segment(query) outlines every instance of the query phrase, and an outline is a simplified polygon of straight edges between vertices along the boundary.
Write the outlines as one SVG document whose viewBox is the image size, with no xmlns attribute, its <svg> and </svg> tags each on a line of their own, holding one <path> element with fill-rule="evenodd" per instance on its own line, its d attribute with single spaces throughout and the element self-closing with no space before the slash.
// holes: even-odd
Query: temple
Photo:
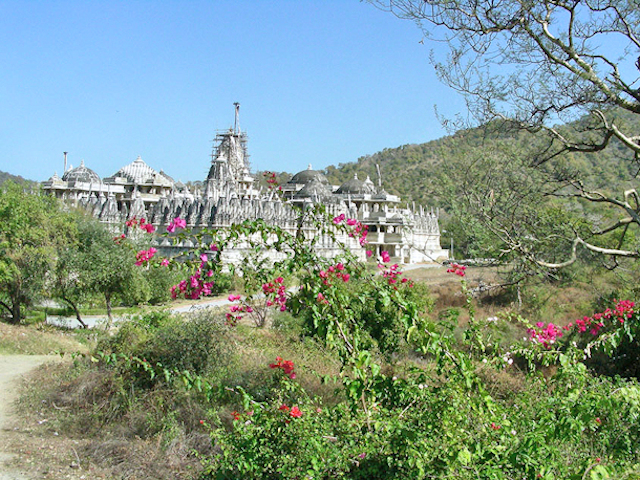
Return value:
<svg viewBox="0 0 640 480">
<path fill-rule="evenodd" d="M 322 203 L 330 215 L 357 219 L 368 228 L 367 245 L 363 248 L 357 240 L 346 235 L 336 238 L 361 259 L 366 259 L 366 249 L 377 253 L 387 251 L 395 261 L 402 263 L 426 263 L 448 258 L 448 251 L 441 248 L 437 211 L 414 206 L 402 207 L 400 198 L 385 191 L 379 174 L 376 185 L 369 177 L 362 181 L 357 175 L 340 185 L 331 185 L 322 172 L 308 168 L 296 174 L 278 190 L 259 187 L 255 176 L 250 173 L 247 150 L 247 134 L 240 130 L 238 120 L 239 104 L 235 104 L 235 127 L 218 133 L 214 141 L 209 172 L 201 188 L 189 188 L 161 171 L 157 172 L 139 157 L 109 177 L 102 179 L 82 162 L 79 167 L 67 169 L 65 152 L 65 171 L 61 179 L 56 173 L 43 184 L 43 189 L 71 205 L 86 209 L 102 222 L 119 229 L 129 217 L 144 218 L 161 231 L 176 217 L 183 218 L 190 229 L 223 228 L 247 220 L 262 219 L 294 234 L 302 227 L 306 238 L 314 238 L 317 233 L 311 225 L 299 225 L 300 211 L 312 204 Z M 330 237 L 317 239 L 316 245 L 322 255 L 332 257 L 340 251 Z M 227 253 L 229 262 L 242 261 L 242 244 Z M 157 245 L 169 252 L 173 246 L 168 238 L 156 237 Z"/>
</svg>

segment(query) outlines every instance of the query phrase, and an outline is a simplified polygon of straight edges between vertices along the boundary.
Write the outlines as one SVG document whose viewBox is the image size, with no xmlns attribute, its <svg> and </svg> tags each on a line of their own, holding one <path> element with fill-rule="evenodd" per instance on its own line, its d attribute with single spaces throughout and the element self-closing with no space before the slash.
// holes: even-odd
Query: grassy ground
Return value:
<svg viewBox="0 0 640 480">
<path fill-rule="evenodd" d="M 0 322 L 0 354 L 17 354 L 44 355 L 56 353 L 88 352 L 95 343 L 95 332 L 71 331 L 55 328 L 47 325 L 15 326 Z"/>
</svg>

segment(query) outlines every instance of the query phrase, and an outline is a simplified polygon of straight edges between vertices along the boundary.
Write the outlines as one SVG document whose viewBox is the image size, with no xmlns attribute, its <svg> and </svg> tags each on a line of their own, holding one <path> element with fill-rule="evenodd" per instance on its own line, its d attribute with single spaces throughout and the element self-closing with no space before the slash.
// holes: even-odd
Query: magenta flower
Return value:
<svg viewBox="0 0 640 480">
<path fill-rule="evenodd" d="M 186 226 L 186 220 L 182 219 L 178 217 L 178 218 L 173 219 L 167 228 L 167 232 L 172 233 L 178 228 L 184 229 Z"/>
</svg>

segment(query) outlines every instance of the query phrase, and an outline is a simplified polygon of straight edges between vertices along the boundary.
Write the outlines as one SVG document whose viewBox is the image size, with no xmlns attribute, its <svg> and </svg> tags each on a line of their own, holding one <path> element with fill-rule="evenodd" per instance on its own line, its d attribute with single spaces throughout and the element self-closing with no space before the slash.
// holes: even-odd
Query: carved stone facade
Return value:
<svg viewBox="0 0 640 480">
<path fill-rule="evenodd" d="M 293 234 L 297 232 L 300 209 L 315 203 L 322 203 L 333 217 L 343 214 L 348 218 L 355 218 L 368 227 L 367 245 L 363 248 L 356 239 L 344 235 L 337 239 L 345 244 L 361 259 L 365 259 L 367 248 L 377 254 L 387 250 L 396 261 L 403 263 L 420 263 L 446 259 L 449 252 L 441 248 L 438 213 L 421 207 L 404 208 L 400 206 L 400 198 L 384 191 L 380 178 L 377 186 L 368 178 L 363 181 L 356 176 L 339 186 L 332 186 L 321 172 L 309 168 L 294 175 L 289 182 L 283 185 L 281 194 L 257 187 L 256 178 L 250 174 L 246 148 L 247 136 L 238 129 L 236 115 L 236 127 L 217 135 L 213 150 L 211 167 L 202 191 L 196 189 L 192 191 L 163 172 L 156 172 L 139 157 L 110 177 L 103 179 L 82 163 L 80 167 L 68 169 L 60 179 L 56 174 L 43 184 L 43 189 L 73 205 L 87 209 L 101 221 L 119 228 L 131 217 L 144 218 L 161 232 L 176 216 L 185 219 L 189 229 L 222 228 L 247 220 L 262 219 L 270 224 L 277 225 Z M 329 237 L 319 241 L 320 254 L 331 257 L 339 252 Z M 243 247 L 239 244 L 235 250 L 227 251 L 227 261 L 236 262 L 243 258 Z M 172 247 L 168 239 L 157 238 L 158 246 L 169 253 Z M 318 233 L 309 225 L 302 225 L 306 238 L 313 238 Z"/>
</svg>

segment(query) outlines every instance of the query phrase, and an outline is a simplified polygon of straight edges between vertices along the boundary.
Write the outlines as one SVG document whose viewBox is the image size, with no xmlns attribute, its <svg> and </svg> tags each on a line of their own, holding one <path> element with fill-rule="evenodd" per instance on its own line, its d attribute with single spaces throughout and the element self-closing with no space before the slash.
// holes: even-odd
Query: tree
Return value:
<svg viewBox="0 0 640 480">
<path fill-rule="evenodd" d="M 57 247 L 67 243 L 72 233 L 73 228 L 67 220 L 67 215 L 60 211 L 57 200 L 37 193 L 28 193 L 15 183 L 8 182 L 0 192 L 0 304 L 11 316 L 10 323 L 18 324 L 22 317 L 22 307 L 28 307 L 42 295 L 47 274 L 55 264 Z"/>
<path fill-rule="evenodd" d="M 140 285 L 136 284 L 135 256 L 131 247 L 117 236 L 116 240 L 106 227 L 93 219 L 87 219 L 79 224 L 78 251 L 73 264 L 81 284 L 86 291 L 100 294 L 104 297 L 109 323 L 113 322 L 112 311 L 112 302 L 115 295 L 131 294 L 139 289 Z"/>
<path fill-rule="evenodd" d="M 543 194 L 574 202 L 572 208 L 577 211 L 586 203 L 596 205 L 601 213 L 588 231 L 569 230 L 562 232 L 562 241 L 569 246 L 563 260 L 550 261 L 539 251 L 524 251 L 519 238 L 509 241 L 506 248 L 528 257 L 531 262 L 547 268 L 559 268 L 576 262 L 579 246 L 610 258 L 614 267 L 619 257 L 640 258 L 639 245 L 635 239 L 640 223 L 640 198 L 634 187 L 624 188 L 620 191 L 597 189 L 574 170 L 556 166 L 557 162 L 571 157 L 574 152 L 598 153 L 611 149 L 637 167 L 628 180 L 636 179 L 640 162 L 640 137 L 637 126 L 640 112 L 640 5 L 635 0 L 506 0 L 484 1 L 462 0 L 367 0 L 372 4 L 418 24 L 428 38 L 444 41 L 449 52 L 444 61 L 432 54 L 433 63 L 441 80 L 462 94 L 466 100 L 472 123 L 487 125 L 489 129 L 514 132 L 525 131 L 536 134 L 536 140 L 525 154 L 526 167 L 537 168 L 547 164 L 544 182 L 549 186 Z"/>
<path fill-rule="evenodd" d="M 77 320 L 83 328 L 89 328 L 82 319 L 79 307 L 82 302 L 87 299 L 90 293 L 83 283 L 81 265 L 77 248 L 67 248 L 59 252 L 59 256 L 55 271 L 53 290 L 53 295 L 63 301 L 73 309 Z"/>
<path fill-rule="evenodd" d="M 70 245 L 65 245 L 58 249 L 56 266 L 53 278 L 53 284 L 52 295 L 66 303 L 74 312 L 77 320 L 83 328 L 87 328 L 87 324 L 82 319 L 80 311 L 80 305 L 92 299 L 97 293 L 90 283 L 90 275 L 92 260 L 90 247 L 95 239 L 104 228 L 96 225 L 98 221 L 77 211 L 73 218 L 73 224 L 77 233 Z"/>
<path fill-rule="evenodd" d="M 54 284 L 54 295 L 72 308 L 79 323 L 85 328 L 87 327 L 81 317 L 79 306 L 99 296 L 104 298 L 110 323 L 112 319 L 112 306 L 115 295 L 120 300 L 129 305 L 170 298 L 169 288 L 175 281 L 176 274 L 163 267 L 150 270 L 145 267 L 136 266 L 134 252 L 144 243 L 141 237 L 137 241 L 130 239 L 136 237 L 135 233 L 128 238 L 114 237 L 107 227 L 92 217 L 78 212 L 74 219 L 78 236 L 69 248 L 64 248 L 59 251 Z"/>
</svg>

